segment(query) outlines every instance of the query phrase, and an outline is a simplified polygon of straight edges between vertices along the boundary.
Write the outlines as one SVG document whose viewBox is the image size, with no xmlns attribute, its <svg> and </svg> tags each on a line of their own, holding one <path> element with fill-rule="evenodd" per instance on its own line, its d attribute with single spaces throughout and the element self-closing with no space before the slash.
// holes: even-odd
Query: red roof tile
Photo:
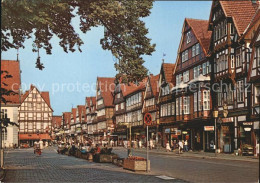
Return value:
<svg viewBox="0 0 260 183">
<path fill-rule="evenodd" d="M 250 22 L 245 31 L 243 35 L 243 37 L 247 35 L 254 26 L 258 27 L 260 24 L 260 9 L 258 9 Z"/>
<path fill-rule="evenodd" d="M 141 83 L 140 81 L 137 87 L 137 85 L 133 85 L 131 86 L 130 84 L 131 88 L 128 88 L 124 94 L 124 96 L 126 96 L 142 90 L 145 90 L 146 85 L 148 78 L 147 76 L 146 79 L 145 77 Z"/>
<path fill-rule="evenodd" d="M 170 89 L 171 88 L 173 87 L 174 79 L 174 74 L 175 64 L 169 63 L 164 63 L 163 62 L 162 67 L 164 74 L 166 82 L 170 85 Z"/>
<path fill-rule="evenodd" d="M 97 83 L 98 87 L 100 90 L 102 98 L 103 98 L 105 107 L 109 107 L 114 106 L 113 103 L 113 93 L 115 88 L 115 84 L 114 82 L 115 78 L 109 78 L 97 77 Z"/>
<path fill-rule="evenodd" d="M 86 109 L 84 105 L 78 105 L 77 107 L 79 119 L 80 122 L 83 122 L 81 118 L 82 115 L 82 113 L 84 117 L 86 115 Z M 83 116 L 83 120 L 86 120 L 84 119 L 85 117 L 84 118 Z"/>
<path fill-rule="evenodd" d="M 157 75 L 153 76 L 155 75 L 150 75 L 149 79 L 153 95 L 155 96 L 153 97 L 158 97 L 159 93 L 159 77 L 160 75 L 159 74 Z"/>
<path fill-rule="evenodd" d="M 62 120 L 62 116 L 53 116 L 52 119 L 52 126 L 54 127 L 56 123 L 57 128 L 58 127 L 62 126 L 61 125 Z"/>
<path fill-rule="evenodd" d="M 69 124 L 70 126 L 71 120 L 71 112 L 63 112 L 63 117 L 65 125 Z"/>
<path fill-rule="evenodd" d="M 207 52 L 209 48 L 210 42 L 212 31 L 208 31 L 208 20 L 200 20 L 196 19 L 186 18 L 185 20 L 187 23 L 191 28 L 196 37 L 200 44 L 205 54 L 207 54 Z"/>
<path fill-rule="evenodd" d="M 76 123 L 76 116 L 77 108 L 72 108 L 71 112 L 73 120 L 72 118 L 71 121 L 72 119 L 71 123 L 73 123 L 71 124 Z"/>
<path fill-rule="evenodd" d="M 256 3 L 252 3 L 252 1 L 246 1 L 232 0 L 228 0 L 226 1 L 219 1 L 222 8 L 226 17 L 232 17 L 237 31 L 239 36 L 241 36 L 247 27 L 259 6 L 259 2 L 257 0 Z M 212 10 L 211 11 L 210 20 L 212 19 Z M 213 1 L 211 10 L 212 9 L 215 1 Z"/>
<path fill-rule="evenodd" d="M 20 71 L 19 63 L 18 61 L 10 60 L 1 60 L 1 71 L 6 71 L 9 73 L 1 73 L 1 87 L 8 90 L 11 90 L 17 93 L 18 94 L 7 96 L 3 96 L 7 102 L 8 103 L 16 104 L 20 104 L 20 102 L 19 89 L 21 84 Z M 7 75 L 12 75 L 12 77 L 10 78 L 5 78 L 3 77 Z M 7 86 L 6 87 L 3 83 L 7 84 Z M 2 104 L 2 101 L 1 102 Z"/>
</svg>

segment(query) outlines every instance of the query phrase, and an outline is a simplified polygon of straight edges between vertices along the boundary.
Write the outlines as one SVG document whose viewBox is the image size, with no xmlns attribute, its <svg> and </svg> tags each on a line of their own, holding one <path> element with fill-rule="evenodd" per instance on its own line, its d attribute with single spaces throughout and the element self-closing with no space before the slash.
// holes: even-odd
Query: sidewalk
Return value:
<svg viewBox="0 0 260 183">
<path fill-rule="evenodd" d="M 237 156 L 233 154 L 229 154 L 219 153 L 215 157 L 215 153 L 209 152 L 202 152 L 194 151 L 184 152 L 180 154 L 178 154 L 178 150 L 176 151 L 170 152 L 166 152 L 165 148 L 157 148 L 159 149 L 155 149 L 149 150 L 149 153 L 153 154 L 164 155 L 168 155 L 184 157 L 198 158 L 205 159 L 214 159 L 231 160 L 244 161 L 255 162 L 259 162 L 259 157 L 251 156 Z M 133 149 L 133 151 L 138 152 L 146 152 L 146 148 L 141 148 L 143 149 Z M 114 147 L 112 148 L 119 149 L 124 147 Z"/>
</svg>

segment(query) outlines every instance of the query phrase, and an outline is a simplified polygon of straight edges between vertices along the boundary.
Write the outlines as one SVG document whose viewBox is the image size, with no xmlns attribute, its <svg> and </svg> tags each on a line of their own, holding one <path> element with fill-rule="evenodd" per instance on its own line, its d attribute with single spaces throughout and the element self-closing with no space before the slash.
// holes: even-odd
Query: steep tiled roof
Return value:
<svg viewBox="0 0 260 183">
<path fill-rule="evenodd" d="M 159 74 L 154 76 L 152 75 L 150 75 L 150 82 L 152 90 L 153 95 L 156 97 L 159 95 L 159 84 L 158 86 L 159 82 L 159 77 L 160 75 Z"/>
<path fill-rule="evenodd" d="M 53 116 L 52 119 L 52 126 L 54 127 L 56 123 L 57 128 L 58 127 L 60 127 L 61 126 L 62 116 Z"/>
<path fill-rule="evenodd" d="M 86 97 L 86 102 L 85 100 L 86 106 L 90 107 L 90 103 L 91 97 Z"/>
<path fill-rule="evenodd" d="M 66 124 L 70 124 L 71 122 L 71 112 L 64 112 L 63 115 L 65 125 Z"/>
<path fill-rule="evenodd" d="M 72 108 L 71 113 L 72 114 L 74 115 L 72 117 L 74 118 L 70 120 L 73 120 L 70 122 L 75 123 L 76 123 L 76 116 L 77 108 Z"/>
<path fill-rule="evenodd" d="M 212 31 L 208 31 L 208 20 L 201 20 L 195 19 L 187 18 L 185 19 L 187 23 L 191 28 L 197 39 L 202 47 L 203 50 L 205 54 L 206 54 L 209 48 Z"/>
<path fill-rule="evenodd" d="M 19 63 L 18 61 L 10 60 L 1 60 L 1 71 L 5 71 L 9 72 L 7 74 L 13 76 L 10 78 L 6 78 L 6 79 L 3 77 L 7 75 L 5 73 L 1 74 L 1 87 L 6 89 L 8 90 L 12 90 L 18 94 L 7 96 L 3 96 L 7 102 L 7 103 L 18 104 L 20 103 L 19 89 L 21 84 L 20 72 Z M 7 84 L 7 86 L 6 87 L 3 83 Z"/>
<path fill-rule="evenodd" d="M 114 82 L 115 78 L 108 78 L 98 77 L 97 80 L 98 84 L 97 82 L 99 88 L 100 88 L 102 98 L 104 99 L 104 104 L 106 107 L 110 107 L 113 106 L 113 95 L 112 95 L 114 91 L 115 87 L 115 86 Z"/>
<path fill-rule="evenodd" d="M 166 82 L 170 84 L 170 87 L 173 87 L 173 83 L 174 81 L 173 82 L 174 76 L 173 78 L 174 73 L 173 75 L 174 72 L 175 64 L 169 63 L 163 63 L 162 66 Z"/>
<path fill-rule="evenodd" d="M 145 90 L 147 79 L 148 81 L 148 77 L 146 77 L 141 83 L 140 81 L 138 86 L 134 85 L 136 86 L 133 85 L 134 87 L 128 90 L 126 90 L 126 93 L 125 91 L 124 96 L 126 96 L 142 90 Z"/>
<path fill-rule="evenodd" d="M 241 36 L 247 27 L 259 6 L 259 2 L 257 0 L 256 3 L 251 3 L 253 2 L 249 0 L 247 1 L 232 0 L 228 0 L 226 1 L 219 1 L 220 4 L 223 10 L 226 17 L 232 17 L 239 36 Z M 215 1 L 213 1 L 212 4 L 211 12 L 210 16 L 210 20 L 212 20 L 212 11 Z"/>
<path fill-rule="evenodd" d="M 26 91 L 21 97 L 21 103 L 25 102 L 24 101 L 28 96 L 30 92 L 31 91 L 35 88 L 40 94 L 43 99 L 50 108 L 53 112 L 53 110 L 51 106 L 50 101 L 49 92 L 45 91 L 41 92 L 33 85 L 31 85 L 30 88 L 30 90 Z"/>
<path fill-rule="evenodd" d="M 246 33 L 247 35 L 254 26 L 258 27 L 260 24 L 260 9 L 258 9 L 252 19 L 244 32 L 243 37 L 246 36 Z"/>
<path fill-rule="evenodd" d="M 81 119 L 82 113 L 83 115 L 86 114 L 86 110 L 84 105 L 78 105 L 77 108 L 80 122 L 82 122 Z M 84 118 L 83 119 L 84 121 Z"/>
</svg>

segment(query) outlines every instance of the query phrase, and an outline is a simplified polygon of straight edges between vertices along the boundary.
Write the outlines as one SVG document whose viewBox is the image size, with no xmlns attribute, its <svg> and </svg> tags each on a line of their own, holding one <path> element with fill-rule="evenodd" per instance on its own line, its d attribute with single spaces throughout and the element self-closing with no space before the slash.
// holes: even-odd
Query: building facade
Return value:
<svg viewBox="0 0 260 183">
<path fill-rule="evenodd" d="M 19 143 L 25 143 L 31 145 L 29 146 L 33 146 L 34 142 L 37 141 L 42 140 L 45 142 L 50 142 L 51 140 L 51 136 L 50 138 L 52 127 L 52 115 L 53 111 L 51 107 L 49 95 L 49 92 L 40 92 L 35 86 L 31 85 L 30 89 L 23 94 L 21 104 L 18 110 L 19 112 L 18 120 L 19 124 Z"/>
<path fill-rule="evenodd" d="M 14 92 L 15 93 L 8 96 L 6 95 L 1 96 L 7 101 L 1 101 L 1 120 L 5 119 L 9 119 L 13 124 L 14 125 L 9 124 L 7 127 L 3 127 L 2 134 L 2 147 L 6 147 L 7 148 L 15 146 L 19 145 L 18 144 L 18 109 L 20 105 L 21 101 L 20 89 L 21 83 L 20 70 L 20 66 L 19 61 L 9 60 L 1 60 L 1 71 L 3 71 L 3 73 L 1 73 L 1 88 Z M 7 75 L 11 75 L 13 77 L 6 77 Z"/>
</svg>

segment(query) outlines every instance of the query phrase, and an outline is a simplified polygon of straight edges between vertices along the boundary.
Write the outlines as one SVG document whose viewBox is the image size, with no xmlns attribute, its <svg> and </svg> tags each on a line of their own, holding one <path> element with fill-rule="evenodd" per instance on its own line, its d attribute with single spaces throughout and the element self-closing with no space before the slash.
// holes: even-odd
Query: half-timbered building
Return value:
<svg viewBox="0 0 260 183">
<path fill-rule="evenodd" d="M 250 23 L 247 28 L 243 36 L 242 40 L 246 42 L 249 46 L 251 50 L 251 55 L 248 74 L 247 81 L 250 85 L 250 89 L 251 95 L 249 95 L 248 100 L 249 115 L 250 121 L 246 127 L 248 131 L 251 131 L 251 143 L 249 144 L 253 145 L 254 149 L 254 154 L 257 154 L 256 149 L 256 145 L 259 144 L 259 127 L 260 99 L 260 81 L 259 83 L 260 77 L 260 10 L 258 9 L 255 15 Z"/>
<path fill-rule="evenodd" d="M 248 124 L 249 120 L 248 99 L 249 95 L 247 81 L 246 79 L 248 74 L 249 63 L 251 52 L 249 45 L 246 41 L 239 41 L 254 15 L 259 5 L 257 1 L 213 1 L 209 21 L 209 28 L 212 32 L 212 35 L 209 54 L 210 53 L 212 65 L 212 83 L 214 86 L 212 94 L 213 102 L 213 108 L 217 108 L 219 111 L 219 115 L 218 122 L 222 124 L 218 128 L 218 139 L 217 148 L 222 152 L 233 152 L 234 150 L 243 149 L 244 144 L 250 143 L 251 138 L 249 138 L 250 135 L 245 128 Z"/>
<path fill-rule="evenodd" d="M 215 120 L 211 121 L 211 113 L 210 84 L 211 65 L 209 60 L 206 56 L 208 51 L 211 35 L 211 31 L 208 31 L 208 20 L 201 20 L 186 18 L 183 25 L 181 41 L 180 42 L 176 63 L 176 67 L 174 72 L 176 77 L 176 85 L 172 90 L 176 103 L 176 120 L 173 133 L 176 140 L 187 140 L 189 148 L 195 150 L 210 150 L 210 141 L 214 140 L 214 131 L 204 131 L 204 126 L 208 126 L 212 123 L 213 125 Z"/>
<path fill-rule="evenodd" d="M 144 102 L 142 112 L 143 112 L 143 116 L 147 114 L 148 113 L 150 113 L 152 118 L 151 120 L 151 124 L 149 127 L 148 136 L 149 134 L 149 139 L 151 139 L 156 143 L 152 143 L 156 145 L 161 144 L 161 134 L 159 131 L 159 108 L 157 104 L 158 100 L 159 92 L 159 74 L 154 76 L 153 74 L 149 75 L 147 80 L 146 85 L 144 96 Z"/>
<path fill-rule="evenodd" d="M 105 141 L 110 141 L 110 135 L 113 130 L 114 126 L 113 125 L 113 115 L 114 111 L 113 98 L 113 94 L 115 86 L 114 82 L 115 78 L 107 78 L 99 77 L 97 78 L 96 91 L 96 102 L 97 122 L 97 131 L 94 135 L 96 139 L 94 140 L 98 141 L 107 140 Z"/>
<path fill-rule="evenodd" d="M 52 119 L 52 140 L 56 140 L 57 141 L 61 140 L 61 135 L 60 131 L 62 130 L 62 116 L 53 116 Z"/>
<path fill-rule="evenodd" d="M 3 93 L 1 93 L 1 120 L 8 119 L 12 122 L 14 123 L 14 125 L 10 125 L 10 123 L 2 132 L 2 147 L 6 147 L 7 148 L 12 147 L 16 145 L 18 145 L 18 109 L 20 105 L 21 101 L 20 87 L 21 85 L 20 66 L 19 61 L 11 60 L 1 60 L 1 71 L 4 73 L 1 73 L 1 89 L 14 92 L 10 95 L 6 95 Z M 2 101 L 2 96 L 6 100 L 7 101 Z M 10 75 L 13 77 L 8 77 Z"/>
<path fill-rule="evenodd" d="M 172 139 L 176 136 L 172 133 L 175 120 L 175 101 L 172 94 L 170 92 L 174 85 L 174 72 L 175 64 L 167 63 L 163 63 L 161 66 L 160 74 L 159 79 L 159 87 L 160 87 L 158 100 L 157 104 L 158 104 L 160 112 L 159 111 L 160 130 L 162 134 L 161 140 L 162 139 L 161 144 L 164 148 L 165 146 L 168 141 L 171 146 L 172 144 Z"/>
<path fill-rule="evenodd" d="M 85 119 L 86 109 L 85 110 L 85 105 L 77 105 L 76 118 L 76 136 L 77 142 L 78 142 L 82 143 L 83 141 L 83 139 L 82 126 Z"/>
<path fill-rule="evenodd" d="M 19 123 L 19 139 L 20 143 L 28 143 L 31 147 L 35 141 L 43 140 L 45 142 L 50 142 L 51 139 L 50 134 L 52 127 L 52 116 L 53 110 L 50 103 L 49 92 L 41 92 L 33 85 L 31 85 L 30 89 L 23 94 L 22 98 L 21 105 L 18 110 L 19 111 L 19 115 L 18 119 Z"/>
<path fill-rule="evenodd" d="M 143 101 L 144 95 L 147 78 L 146 78 L 141 82 L 140 82 L 138 86 L 133 89 L 129 90 L 126 91 L 124 95 L 125 97 L 125 110 L 126 114 L 125 114 L 128 131 L 129 131 L 128 140 L 132 142 L 134 139 L 134 141 L 141 140 L 142 144 L 146 142 L 146 135 L 144 127 L 143 114 L 142 115 Z"/>
<path fill-rule="evenodd" d="M 77 140 L 76 125 L 77 120 L 76 122 L 77 108 L 72 108 L 71 111 L 70 116 L 71 114 L 70 119 L 71 119 L 70 124 L 70 142 L 75 142 L 76 144 Z"/>
<path fill-rule="evenodd" d="M 63 112 L 62 116 L 63 130 L 64 130 L 62 136 L 63 141 L 66 143 L 70 142 L 70 132 L 71 116 L 71 112 Z"/>
</svg>

